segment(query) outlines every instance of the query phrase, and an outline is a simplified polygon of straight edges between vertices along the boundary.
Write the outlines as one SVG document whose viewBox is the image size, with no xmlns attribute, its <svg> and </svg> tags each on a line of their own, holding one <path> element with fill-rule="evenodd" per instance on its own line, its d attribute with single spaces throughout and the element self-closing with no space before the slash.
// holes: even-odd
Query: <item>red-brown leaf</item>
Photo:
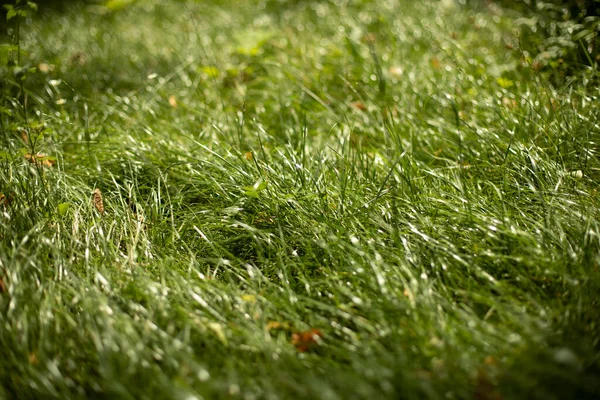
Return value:
<svg viewBox="0 0 600 400">
<path fill-rule="evenodd" d="M 293 333 L 291 339 L 293 344 L 299 352 L 306 352 L 310 350 L 316 346 L 324 335 L 319 329 L 313 329 L 308 331 Z"/>
</svg>

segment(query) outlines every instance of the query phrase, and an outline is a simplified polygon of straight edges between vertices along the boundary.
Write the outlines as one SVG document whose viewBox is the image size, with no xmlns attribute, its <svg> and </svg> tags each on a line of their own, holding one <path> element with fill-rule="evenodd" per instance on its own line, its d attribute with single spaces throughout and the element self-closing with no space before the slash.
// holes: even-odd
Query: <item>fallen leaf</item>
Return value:
<svg viewBox="0 0 600 400">
<path fill-rule="evenodd" d="M 308 331 L 293 333 L 291 339 L 292 344 L 295 346 L 298 351 L 302 352 L 306 352 L 310 350 L 319 343 L 323 335 L 321 331 L 314 328 Z"/>
<path fill-rule="evenodd" d="M 356 109 L 363 111 L 366 111 L 367 109 L 366 105 L 363 103 L 359 101 L 358 101 L 351 103 L 351 106 Z"/>
<path fill-rule="evenodd" d="M 5 283 L 3 277 L 0 276 L 0 293 L 4 293 L 7 292 L 7 288 Z"/>
<path fill-rule="evenodd" d="M 290 329 L 290 325 L 286 322 L 282 323 L 275 321 L 269 321 L 266 326 L 266 330 L 269 332 L 272 330 L 288 330 Z"/>
<path fill-rule="evenodd" d="M 103 200 L 101 192 L 99 188 L 96 188 L 93 193 L 93 203 L 98 212 L 103 216 L 105 208 L 104 210 Z"/>
<path fill-rule="evenodd" d="M 172 96 L 169 96 L 168 101 L 171 107 L 176 108 L 177 108 L 178 104 L 175 96 L 174 95 L 170 95 Z"/>
<path fill-rule="evenodd" d="M 5 208 L 11 205 L 14 199 L 15 194 L 14 192 L 10 192 L 5 195 L 2 193 L 0 193 L 0 205 L 1 205 Z"/>
<path fill-rule="evenodd" d="M 55 165 L 57 161 L 53 158 L 47 155 L 43 154 L 37 154 L 33 155 L 29 153 L 27 153 L 26 155 L 25 153 L 25 158 L 30 162 L 37 165 L 43 165 L 41 166 L 51 167 Z"/>
</svg>

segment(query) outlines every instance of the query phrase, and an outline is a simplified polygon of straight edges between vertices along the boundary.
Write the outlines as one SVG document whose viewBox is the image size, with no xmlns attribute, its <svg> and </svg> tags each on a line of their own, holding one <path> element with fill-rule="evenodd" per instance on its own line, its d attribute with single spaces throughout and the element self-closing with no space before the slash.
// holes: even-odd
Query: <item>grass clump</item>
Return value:
<svg viewBox="0 0 600 400">
<path fill-rule="evenodd" d="M 22 80 L 6 68 L 2 93 L 0 180 L 0 349 L 0 398 L 375 398 L 594 398 L 600 391 L 598 291 L 600 287 L 598 204 L 598 94 L 596 65 L 580 69 L 561 82 L 548 70 L 536 70 L 520 48 L 514 13 L 498 6 L 471 8 L 452 2 L 341 1 L 179 2 L 143 1 L 71 6 L 59 14 L 46 10 L 22 23 L 19 41 L 25 66 L 37 67 Z"/>
</svg>

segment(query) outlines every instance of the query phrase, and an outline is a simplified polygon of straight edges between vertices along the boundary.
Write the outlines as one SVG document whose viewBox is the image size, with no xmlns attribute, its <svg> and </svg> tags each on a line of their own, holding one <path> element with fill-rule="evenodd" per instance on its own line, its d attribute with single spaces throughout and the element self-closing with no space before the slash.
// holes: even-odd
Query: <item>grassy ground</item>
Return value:
<svg viewBox="0 0 600 400">
<path fill-rule="evenodd" d="M 110 2 L 111 7 L 70 5 L 56 14 L 43 10 L 21 24 L 22 65 L 37 66 L 21 86 L 17 77 L 5 74 L 2 93 L 0 181 L 0 399 L 129 399 L 276 398 L 580 399 L 600 396 L 600 236 L 598 142 L 600 138 L 597 71 L 581 66 L 565 78 L 552 68 L 537 68 L 519 46 L 516 14 L 494 5 L 467 7 L 452 2 L 342 1 L 182 2 L 141 0 L 136 3 Z"/>
</svg>

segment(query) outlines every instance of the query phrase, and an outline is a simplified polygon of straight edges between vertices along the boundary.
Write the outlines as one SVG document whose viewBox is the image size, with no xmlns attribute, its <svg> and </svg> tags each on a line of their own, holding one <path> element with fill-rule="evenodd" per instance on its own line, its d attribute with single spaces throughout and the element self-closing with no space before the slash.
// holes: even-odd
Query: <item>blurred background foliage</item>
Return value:
<svg viewBox="0 0 600 400">
<path fill-rule="evenodd" d="M 599 0 L 546 0 L 542 1 L 530 0 L 457 0 L 460 5 L 481 10 L 487 7 L 500 8 L 509 13 L 513 13 L 515 17 L 515 29 L 519 32 L 520 46 L 524 56 L 531 64 L 534 70 L 554 70 L 553 83 L 558 85 L 568 83 L 566 79 L 582 68 L 590 68 L 600 61 L 598 33 L 600 29 L 600 20 L 598 16 Z M 38 0 L 39 12 L 43 15 L 49 12 L 59 12 L 86 4 L 88 8 L 100 12 L 104 10 L 118 11 L 143 0 Z M 255 6 L 276 14 L 304 4 L 317 2 L 315 0 L 261 0 Z M 4 15 L 0 18 L 1 36 L 10 36 L 11 32 Z M 236 6 L 237 1 L 225 0 L 216 0 L 211 2 L 219 4 L 224 8 Z M 341 6 L 355 5 L 355 2 L 340 1 Z M 15 0 L 2 0 L 0 5 L 12 4 Z M 358 3 L 369 3 L 373 0 L 363 0 Z M 2 11 L 5 15 L 6 11 L 2 6 Z"/>
</svg>

